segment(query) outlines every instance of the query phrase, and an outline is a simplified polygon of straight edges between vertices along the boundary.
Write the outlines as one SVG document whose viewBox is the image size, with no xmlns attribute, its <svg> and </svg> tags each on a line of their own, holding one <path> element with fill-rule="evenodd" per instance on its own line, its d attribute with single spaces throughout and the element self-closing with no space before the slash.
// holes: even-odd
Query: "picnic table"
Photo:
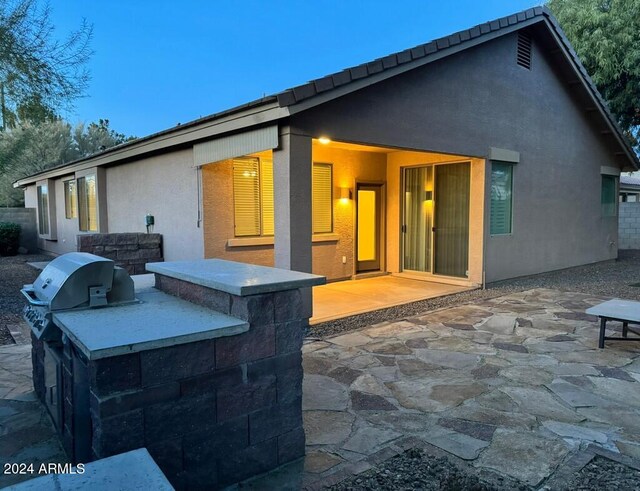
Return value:
<svg viewBox="0 0 640 491">
<path fill-rule="evenodd" d="M 604 348 L 604 344 L 605 340 L 627 341 L 640 341 L 640 331 L 630 328 L 628 324 L 635 324 L 640 325 L 640 302 L 617 299 L 613 299 L 597 305 L 586 310 L 586 314 L 597 316 L 600 320 L 599 348 Z M 608 321 L 616 321 L 622 323 L 622 337 L 605 336 L 606 325 Z M 628 338 L 629 331 L 639 337 Z"/>
</svg>

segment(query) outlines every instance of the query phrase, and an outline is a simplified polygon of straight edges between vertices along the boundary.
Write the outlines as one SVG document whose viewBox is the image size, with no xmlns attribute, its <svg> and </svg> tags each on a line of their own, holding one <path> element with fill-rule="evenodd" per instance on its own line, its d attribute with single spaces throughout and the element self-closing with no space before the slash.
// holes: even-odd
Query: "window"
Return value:
<svg viewBox="0 0 640 491">
<path fill-rule="evenodd" d="M 49 217 L 49 200 L 48 185 L 45 184 L 37 186 L 38 219 L 39 235 L 49 235 L 50 230 Z"/>
<path fill-rule="evenodd" d="M 98 232 L 97 215 L 96 184 L 96 178 L 94 174 L 77 178 L 77 201 L 79 224 L 79 231 Z"/>
<path fill-rule="evenodd" d="M 266 236 L 274 234 L 274 209 L 273 186 L 273 164 L 270 160 L 254 158 L 233 159 L 234 216 L 235 232 L 235 237 L 250 236 Z"/>
<path fill-rule="evenodd" d="M 312 229 L 313 233 L 329 233 L 333 231 L 333 207 L 332 192 L 333 188 L 332 171 L 332 164 L 313 163 L 312 184 Z"/>
<path fill-rule="evenodd" d="M 508 163 L 497 162 L 493 161 L 491 168 L 491 192 L 490 215 L 490 235 L 501 235 L 510 234 L 512 230 L 512 181 L 513 165 Z"/>
<path fill-rule="evenodd" d="M 76 180 L 69 180 L 64 182 L 65 211 L 65 217 L 68 219 L 77 218 L 78 214 L 76 184 Z"/>
<path fill-rule="evenodd" d="M 272 160 L 257 158 L 239 158 L 233 160 L 234 222 L 234 233 L 235 237 L 274 236 L 274 195 L 273 164 Z M 332 164 L 314 164 L 313 163 L 312 184 L 313 233 L 329 233 L 333 231 L 332 180 Z"/>
<path fill-rule="evenodd" d="M 601 188 L 601 204 L 602 216 L 607 217 L 612 217 L 616 216 L 617 207 L 616 192 L 617 185 L 615 176 L 607 175 L 602 175 Z"/>
</svg>

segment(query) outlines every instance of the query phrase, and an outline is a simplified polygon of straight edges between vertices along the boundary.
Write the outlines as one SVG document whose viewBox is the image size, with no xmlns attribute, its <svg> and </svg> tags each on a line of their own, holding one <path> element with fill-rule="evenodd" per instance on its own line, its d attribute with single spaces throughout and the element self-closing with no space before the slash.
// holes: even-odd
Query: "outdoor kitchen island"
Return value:
<svg viewBox="0 0 640 491">
<path fill-rule="evenodd" d="M 100 459 L 144 446 L 176 489 L 215 489 L 270 470 L 304 455 L 304 432 L 302 426 L 302 341 L 310 312 L 305 312 L 302 290 L 324 282 L 324 277 L 220 260 L 202 261 L 148 264 L 147 269 L 156 273 L 155 287 L 135 291 L 139 303 L 110 307 L 52 312 L 52 321 L 61 330 L 61 376 L 62 416 L 57 428 L 67 453 L 74 462 Z M 34 385 L 41 400 L 51 397 L 45 384 L 45 344 L 33 334 Z"/>
</svg>

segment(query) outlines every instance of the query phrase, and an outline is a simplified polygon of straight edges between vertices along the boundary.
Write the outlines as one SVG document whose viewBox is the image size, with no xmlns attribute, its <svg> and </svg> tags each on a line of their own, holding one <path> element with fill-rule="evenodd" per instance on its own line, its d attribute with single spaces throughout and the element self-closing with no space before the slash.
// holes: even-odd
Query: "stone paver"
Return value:
<svg viewBox="0 0 640 491">
<path fill-rule="evenodd" d="M 598 331 L 597 319 L 584 315 L 584 310 L 604 299 L 582 294 L 538 289 L 422 314 L 395 322 L 390 321 L 332 338 L 307 341 L 303 348 L 304 383 L 303 402 L 307 455 L 304 465 L 293 465 L 278 473 L 299 472 L 301 486 L 316 487 L 350 473 L 361 471 L 417 442 L 431 444 L 486 471 L 496 471 L 521 480 L 532 486 L 541 486 L 562 462 L 587 444 L 595 444 L 631 458 L 640 458 L 640 344 L 608 342 L 605 350 L 597 349 Z M 66 462 L 44 409 L 34 397 L 31 386 L 30 346 L 0 347 L 0 458 L 5 461 Z M 0 488 L 16 481 L 0 475 Z"/>
<path fill-rule="evenodd" d="M 45 409 L 35 396 L 32 385 L 31 370 L 31 348 L 30 344 L 0 346 L 0 463 L 33 463 L 36 469 L 42 463 L 54 462 L 65 464 L 68 460 L 62 449 Z M 0 475 L 0 488 L 8 486 L 35 477 L 28 474 L 4 474 Z"/>
<path fill-rule="evenodd" d="M 387 322 L 337 337 L 309 343 L 305 346 L 305 392 L 305 416 L 308 450 L 306 484 L 328 478 L 335 473 L 367 469 L 381 448 L 407 448 L 402 439 L 410 437 L 434 446 L 487 471 L 496 471 L 535 486 L 542 485 L 569 455 L 592 443 L 633 458 L 640 457 L 640 345 L 609 342 L 605 350 L 598 349 L 598 319 L 584 314 L 585 309 L 604 300 L 590 295 L 537 289 L 529 291 L 423 314 L 395 322 Z"/>
</svg>

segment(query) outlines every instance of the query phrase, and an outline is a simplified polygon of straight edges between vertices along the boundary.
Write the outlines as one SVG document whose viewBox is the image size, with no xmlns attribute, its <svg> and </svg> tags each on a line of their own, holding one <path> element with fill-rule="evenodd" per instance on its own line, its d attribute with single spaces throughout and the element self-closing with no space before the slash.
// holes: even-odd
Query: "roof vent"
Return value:
<svg viewBox="0 0 640 491">
<path fill-rule="evenodd" d="M 522 32 L 518 32 L 517 51 L 517 63 L 518 65 L 530 70 L 531 68 L 532 46 L 532 41 L 531 36 Z"/>
</svg>

